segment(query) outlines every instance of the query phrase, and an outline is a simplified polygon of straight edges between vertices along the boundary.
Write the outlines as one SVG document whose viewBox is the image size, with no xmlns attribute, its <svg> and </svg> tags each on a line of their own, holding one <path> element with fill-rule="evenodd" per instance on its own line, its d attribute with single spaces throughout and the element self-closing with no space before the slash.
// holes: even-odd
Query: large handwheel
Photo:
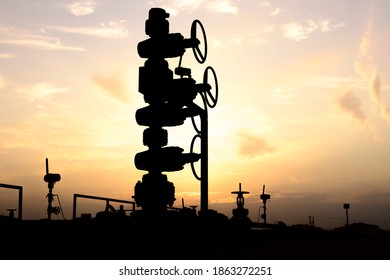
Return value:
<svg viewBox="0 0 390 280">
<path fill-rule="evenodd" d="M 203 54 L 201 51 L 198 45 L 202 43 L 197 44 L 196 46 L 192 48 L 193 50 L 194 55 L 197 61 L 201 64 L 202 64 L 206 61 L 207 55 L 207 40 L 205 30 L 202 24 L 199 20 L 194 20 L 191 26 L 191 39 L 194 40 L 198 40 L 197 37 L 197 25 L 199 25 L 202 32 L 204 44 L 203 50 Z"/>
<path fill-rule="evenodd" d="M 203 77 L 203 84 L 208 84 L 208 75 L 209 69 L 212 73 L 214 78 L 215 88 L 215 94 L 213 95 L 211 91 L 211 89 L 212 87 L 204 92 L 207 105 L 211 108 L 213 108 L 216 106 L 218 99 L 218 82 L 215 70 L 210 66 L 208 66 L 205 70 Z"/>
</svg>

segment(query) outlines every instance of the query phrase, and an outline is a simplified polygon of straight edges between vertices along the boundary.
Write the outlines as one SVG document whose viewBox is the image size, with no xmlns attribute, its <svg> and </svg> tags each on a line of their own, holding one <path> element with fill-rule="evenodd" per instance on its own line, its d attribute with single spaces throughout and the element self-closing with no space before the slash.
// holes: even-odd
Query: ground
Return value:
<svg viewBox="0 0 390 280">
<path fill-rule="evenodd" d="M 83 259 L 100 259 L 105 260 L 128 259 L 200 259 L 238 259 L 293 260 L 341 260 L 346 259 L 357 260 L 390 259 L 390 232 L 384 231 L 375 225 L 357 224 L 333 230 L 325 230 L 304 225 L 299 225 L 264 228 L 249 228 L 232 226 L 228 223 L 208 222 L 171 223 L 147 225 L 124 219 L 109 221 L 105 220 L 100 221 L 92 219 L 88 221 L 50 221 L 46 220 L 34 221 L 23 221 L 3 219 L 0 221 L 1 229 L 0 239 L 2 244 L 0 252 L 0 259 L 6 260 L 35 259 L 41 260 L 52 259 L 57 260 L 70 259 L 74 260 Z"/>
</svg>

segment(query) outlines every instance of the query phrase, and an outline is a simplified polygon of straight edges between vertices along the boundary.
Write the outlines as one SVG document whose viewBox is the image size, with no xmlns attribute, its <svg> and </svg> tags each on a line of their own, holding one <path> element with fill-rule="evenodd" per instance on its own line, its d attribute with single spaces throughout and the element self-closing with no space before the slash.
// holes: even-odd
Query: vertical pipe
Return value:
<svg viewBox="0 0 390 280">
<path fill-rule="evenodd" d="M 208 122 L 207 109 L 204 109 L 202 113 L 200 114 L 201 124 L 201 208 L 200 210 L 205 213 L 208 211 Z"/>
<path fill-rule="evenodd" d="M 48 220 L 51 220 L 52 211 L 53 209 L 52 205 L 53 197 L 52 192 L 52 188 L 49 187 L 49 192 L 47 196 L 48 200 L 47 215 L 48 213 Z M 51 183 L 49 182 L 48 184 L 50 185 Z"/>
<path fill-rule="evenodd" d="M 23 204 L 23 189 L 21 186 L 19 189 L 19 200 L 18 205 L 19 203 L 18 208 L 18 219 L 21 220 L 22 220 Z"/>
<path fill-rule="evenodd" d="M 48 158 L 46 158 L 46 175 L 49 174 L 49 169 L 48 162 Z"/>
<path fill-rule="evenodd" d="M 77 194 L 74 194 L 73 197 L 73 213 L 72 217 L 73 215 L 72 219 L 75 220 L 76 218 L 77 201 Z"/>
<path fill-rule="evenodd" d="M 349 226 L 349 221 L 348 208 L 346 208 L 346 226 Z"/>
</svg>

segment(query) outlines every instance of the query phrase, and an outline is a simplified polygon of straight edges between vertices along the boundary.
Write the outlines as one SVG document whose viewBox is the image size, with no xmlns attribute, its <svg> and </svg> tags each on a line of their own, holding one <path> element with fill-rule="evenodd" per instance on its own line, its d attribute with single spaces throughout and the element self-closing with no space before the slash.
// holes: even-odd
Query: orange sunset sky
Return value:
<svg viewBox="0 0 390 280">
<path fill-rule="evenodd" d="M 170 0 L 164 1 L 106 0 L 52 1 L 0 0 L 0 183 L 24 186 L 24 219 L 46 218 L 47 185 L 43 180 L 46 156 L 50 162 L 50 172 L 61 174 L 62 180 L 55 185 L 54 193 L 60 195 L 65 216 L 71 218 L 73 193 L 77 193 L 131 200 L 135 184 L 145 172 L 135 169 L 133 160 L 136 153 L 147 149 L 142 143 L 142 128 L 135 122 L 135 111 L 145 105 L 142 94 L 138 93 L 138 68 L 146 61 L 138 56 L 137 43 L 148 38 L 143 31 L 150 7 L 162 7 L 170 13 L 170 31 L 189 37 L 191 22 L 199 18 L 206 30 L 209 50 L 206 64 L 198 64 L 189 49 L 184 56 L 182 66 L 191 68 L 195 80 L 201 82 L 205 66 L 214 66 L 219 80 L 219 100 L 217 106 L 209 111 L 209 206 L 231 217 L 231 210 L 235 205 L 235 197 L 231 194 L 241 182 L 243 189 L 250 192 L 245 201 L 252 220 L 256 221 L 260 202 L 259 197 L 264 183 L 272 199 L 268 206 L 268 221 L 282 220 L 288 223 L 307 223 L 309 215 L 316 217 L 316 226 L 343 226 L 345 213 L 341 204 L 351 203 L 350 220 L 377 224 L 390 229 L 390 67 L 389 53 L 390 35 L 389 0 L 337 0 L 322 1 L 300 0 L 261 1 L 251 0 Z M 182 197 L 187 205 L 199 205 L 199 184 L 187 165 L 182 172 L 166 173 L 176 188 L 176 206 L 180 207 Z M 169 146 L 181 146 L 187 153 L 195 131 L 188 119 L 183 126 L 169 129 Z M 7 215 L 6 208 L 16 208 L 18 194 L 13 190 L 0 189 L 0 215 Z M 95 213 L 105 205 L 80 201 L 80 211 Z M 172 70 L 178 63 L 178 59 L 168 59 Z"/>
</svg>

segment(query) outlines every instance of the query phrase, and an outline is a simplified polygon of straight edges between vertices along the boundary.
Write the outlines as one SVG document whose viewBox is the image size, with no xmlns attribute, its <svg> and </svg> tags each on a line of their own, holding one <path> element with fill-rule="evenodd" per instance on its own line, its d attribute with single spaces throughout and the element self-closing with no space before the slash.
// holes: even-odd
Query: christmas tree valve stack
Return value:
<svg viewBox="0 0 390 280">
<path fill-rule="evenodd" d="M 174 172 L 182 170 L 185 164 L 190 163 L 195 176 L 201 181 L 201 210 L 207 210 L 208 175 L 207 168 L 207 156 L 208 152 L 207 145 L 207 107 L 215 107 L 218 96 L 218 86 L 215 72 L 212 67 L 207 67 L 204 74 L 202 83 L 198 83 L 191 77 L 191 69 L 182 67 L 182 58 L 187 49 L 192 49 L 196 60 L 201 64 L 205 62 L 207 55 L 207 43 L 206 36 L 203 26 L 199 20 L 192 22 L 190 38 L 185 38 L 179 33 L 169 33 L 169 14 L 162 8 L 152 8 L 149 12 L 149 17 L 145 23 L 145 32 L 150 38 L 138 43 L 138 53 L 141 58 L 146 58 L 145 65 L 139 68 L 139 91 L 143 96 L 147 106 L 137 110 L 135 116 L 138 125 L 147 127 L 143 133 L 143 143 L 148 149 L 135 155 L 134 162 L 137 169 L 147 171 L 135 186 L 133 197 L 137 205 L 142 207 L 143 213 L 150 217 L 158 217 L 166 213 L 168 206 L 172 206 L 175 200 L 175 189 L 174 185 L 163 172 Z M 191 149 L 189 153 L 185 153 L 181 147 L 168 146 L 168 131 L 163 127 L 173 127 L 183 125 L 187 118 L 192 118 L 194 127 L 197 133 L 191 143 Z M 174 72 L 170 69 L 167 58 L 179 58 L 179 63 Z M 199 154 L 193 152 L 194 143 L 196 138 L 201 138 L 201 150 Z M 211 71 L 214 78 L 215 86 L 215 93 L 210 92 L 212 88 L 208 81 L 208 75 Z M 201 177 L 197 175 L 194 168 L 194 163 L 200 160 Z M 197 128 L 194 119 L 198 115 L 201 120 L 201 129 Z M 202 107 L 196 104 L 194 99 L 199 95 L 203 101 Z M 202 43 L 197 37 L 198 26 L 203 34 Z"/>
</svg>

